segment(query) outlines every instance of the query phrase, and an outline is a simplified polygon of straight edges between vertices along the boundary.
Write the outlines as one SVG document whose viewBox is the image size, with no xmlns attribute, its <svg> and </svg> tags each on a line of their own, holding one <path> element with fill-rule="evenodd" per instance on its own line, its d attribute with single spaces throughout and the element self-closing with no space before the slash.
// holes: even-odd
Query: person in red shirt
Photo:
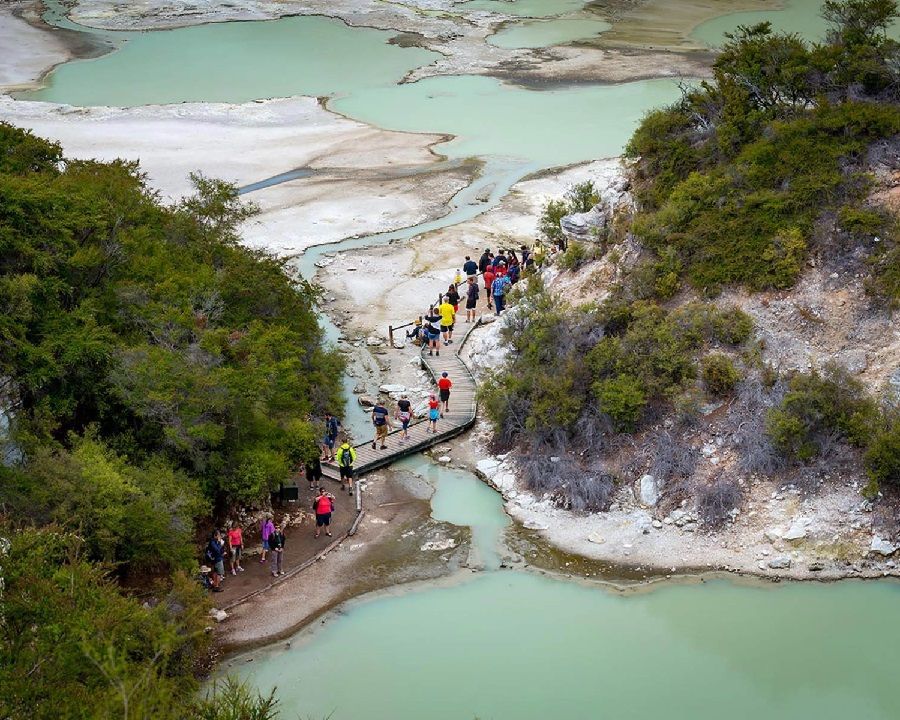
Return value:
<svg viewBox="0 0 900 720">
<path fill-rule="evenodd" d="M 243 546 L 242 535 L 242 530 L 235 520 L 227 533 L 227 540 L 231 554 L 231 572 L 233 576 L 240 572 L 245 570 L 240 566 Z"/>
<path fill-rule="evenodd" d="M 444 416 L 444 412 L 449 412 L 449 404 L 450 390 L 452 386 L 452 382 L 448 376 L 448 372 L 444 371 L 438 381 L 439 394 L 442 405 L 440 416 L 442 419 Z"/>
<path fill-rule="evenodd" d="M 335 508 L 334 497 L 331 493 L 327 493 L 323 488 L 319 488 L 318 494 L 313 502 L 313 509 L 316 516 L 316 525 L 315 538 L 320 537 L 320 530 L 324 525 L 326 535 L 330 537 L 332 535 L 330 531 L 330 521 Z"/>
<path fill-rule="evenodd" d="M 430 396 L 428 405 L 429 409 L 429 415 L 428 415 L 431 433 L 436 433 L 436 424 L 440 414 L 440 402 L 433 393 Z"/>
<path fill-rule="evenodd" d="M 491 266 L 489 265 L 483 274 L 483 278 L 486 290 L 487 304 L 488 310 L 493 309 L 491 298 L 492 298 L 491 291 L 491 285 L 495 277 L 495 274 Z"/>
</svg>

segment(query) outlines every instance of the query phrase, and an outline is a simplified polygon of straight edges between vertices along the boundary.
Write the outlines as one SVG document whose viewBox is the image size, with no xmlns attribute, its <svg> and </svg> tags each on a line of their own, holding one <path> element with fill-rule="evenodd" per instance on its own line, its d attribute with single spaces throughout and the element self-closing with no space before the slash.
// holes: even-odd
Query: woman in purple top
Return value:
<svg viewBox="0 0 900 720">
<path fill-rule="evenodd" d="M 271 536 L 275 531 L 275 527 L 271 516 L 267 515 L 261 522 L 260 529 L 262 544 L 262 550 L 260 562 L 263 565 L 266 561 L 266 554 L 269 549 L 269 540 Z"/>
</svg>

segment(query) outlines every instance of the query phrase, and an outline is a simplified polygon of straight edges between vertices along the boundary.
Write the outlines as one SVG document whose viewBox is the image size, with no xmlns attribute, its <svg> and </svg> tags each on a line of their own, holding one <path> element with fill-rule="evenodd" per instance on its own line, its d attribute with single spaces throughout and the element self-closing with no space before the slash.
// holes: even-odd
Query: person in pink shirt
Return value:
<svg viewBox="0 0 900 720">
<path fill-rule="evenodd" d="M 269 549 L 269 539 L 275 528 L 271 515 L 267 515 L 261 522 L 260 531 L 261 529 L 262 551 L 260 561 L 263 565 L 266 561 L 266 554 Z"/>
<path fill-rule="evenodd" d="M 235 575 L 239 572 L 245 571 L 241 565 L 241 559 L 243 547 L 242 530 L 236 521 L 233 521 L 227 535 L 227 540 L 231 555 L 231 574 Z"/>
</svg>

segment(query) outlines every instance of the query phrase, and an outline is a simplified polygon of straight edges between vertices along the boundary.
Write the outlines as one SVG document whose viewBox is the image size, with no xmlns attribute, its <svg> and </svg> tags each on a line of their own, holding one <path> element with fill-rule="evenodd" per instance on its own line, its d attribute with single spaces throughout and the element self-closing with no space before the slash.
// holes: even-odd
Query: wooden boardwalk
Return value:
<svg viewBox="0 0 900 720">
<path fill-rule="evenodd" d="M 390 464 L 403 457 L 416 453 L 443 442 L 465 431 L 475 423 L 477 409 L 476 382 L 468 367 L 458 355 L 470 333 L 482 323 L 480 319 L 468 326 L 464 336 L 449 346 L 441 345 L 441 356 L 429 356 L 426 348 L 422 347 L 421 358 L 423 367 L 430 373 L 433 385 L 445 370 L 453 384 L 449 400 L 449 412 L 437 422 L 437 434 L 430 433 L 428 419 L 416 420 L 409 428 L 409 439 L 403 441 L 401 428 L 390 431 L 386 443 L 386 449 L 372 449 L 373 426 L 371 436 L 364 442 L 354 446 L 357 456 L 354 466 L 354 478 Z M 323 476 L 336 480 L 340 477 L 336 463 L 322 463 Z M 388 407 L 393 421 L 397 401 L 392 401 Z M 420 397 L 409 397 L 414 406 L 420 401 Z"/>
</svg>

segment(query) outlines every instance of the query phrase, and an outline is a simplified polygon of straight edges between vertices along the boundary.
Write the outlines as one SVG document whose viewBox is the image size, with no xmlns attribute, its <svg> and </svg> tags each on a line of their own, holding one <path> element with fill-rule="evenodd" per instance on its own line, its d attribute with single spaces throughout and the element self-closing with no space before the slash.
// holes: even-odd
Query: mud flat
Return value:
<svg viewBox="0 0 900 720">
<path fill-rule="evenodd" d="M 411 225 L 442 212 L 447 200 L 466 183 L 474 168 L 467 165 L 441 165 L 441 158 L 431 151 L 431 145 L 446 139 L 442 136 L 384 131 L 339 117 L 321 108 L 314 98 L 297 98 L 235 105 L 194 103 L 133 108 L 79 108 L 45 103 L 19 102 L 0 97 L 0 118 L 60 142 L 69 157 L 139 160 L 151 186 L 171 201 L 190 192 L 189 173 L 198 171 L 242 186 L 303 167 L 311 170 L 311 176 L 262 189 L 247 196 L 260 206 L 262 213 L 248 222 L 244 235 L 249 244 L 289 254 L 314 244 L 334 241 L 354 234 L 387 230 Z"/>
</svg>

